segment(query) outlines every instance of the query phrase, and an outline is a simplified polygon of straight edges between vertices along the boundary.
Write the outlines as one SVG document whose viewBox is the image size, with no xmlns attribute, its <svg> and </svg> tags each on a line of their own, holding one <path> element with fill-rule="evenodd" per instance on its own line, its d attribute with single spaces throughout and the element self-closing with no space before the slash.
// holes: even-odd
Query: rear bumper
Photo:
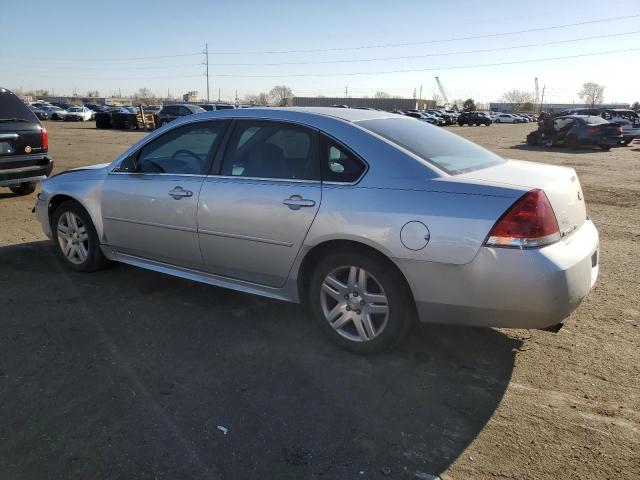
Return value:
<svg viewBox="0 0 640 480">
<path fill-rule="evenodd" d="M 542 329 L 559 324 L 574 311 L 593 286 L 598 276 L 598 233 L 592 222 L 588 219 L 579 230 L 566 239 L 541 249 L 514 249 L 482 247 L 475 258 L 470 263 L 463 265 L 440 264 L 428 262 L 395 260 L 407 277 L 415 298 L 419 319 L 424 322 L 493 327 L 524 328 Z"/>
<path fill-rule="evenodd" d="M 0 163 L 0 186 L 8 186 L 28 182 L 41 180 L 49 176 L 53 168 L 53 160 L 45 155 L 40 157 L 16 160 L 6 160 Z"/>
</svg>

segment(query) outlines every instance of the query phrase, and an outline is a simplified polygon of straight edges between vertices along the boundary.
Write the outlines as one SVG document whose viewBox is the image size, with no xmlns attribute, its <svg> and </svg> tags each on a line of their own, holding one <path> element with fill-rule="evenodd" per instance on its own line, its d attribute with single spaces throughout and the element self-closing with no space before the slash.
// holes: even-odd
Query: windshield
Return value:
<svg viewBox="0 0 640 480">
<path fill-rule="evenodd" d="M 502 158 L 477 145 L 454 134 L 429 125 L 425 122 L 416 122 L 412 119 L 400 118 L 386 118 L 358 121 L 356 124 L 404 148 L 448 173 L 453 175 L 475 170 L 504 162 Z"/>
</svg>

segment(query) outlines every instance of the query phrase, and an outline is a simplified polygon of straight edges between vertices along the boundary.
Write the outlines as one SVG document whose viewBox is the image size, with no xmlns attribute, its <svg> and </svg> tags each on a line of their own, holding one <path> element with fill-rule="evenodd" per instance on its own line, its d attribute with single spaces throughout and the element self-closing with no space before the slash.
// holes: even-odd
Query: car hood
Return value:
<svg viewBox="0 0 640 480">
<path fill-rule="evenodd" d="M 46 180 L 46 182 L 63 181 L 76 181 L 100 178 L 107 174 L 107 167 L 111 164 L 107 163 L 104 163 L 71 169 L 58 173 Z"/>
<path fill-rule="evenodd" d="M 580 183 L 574 168 L 515 160 L 507 160 L 506 162 L 486 168 L 458 175 L 457 177 L 477 180 L 532 189 L 543 189 L 555 213 L 561 233 L 567 235 L 578 229 L 586 221 L 586 208 Z"/>
</svg>

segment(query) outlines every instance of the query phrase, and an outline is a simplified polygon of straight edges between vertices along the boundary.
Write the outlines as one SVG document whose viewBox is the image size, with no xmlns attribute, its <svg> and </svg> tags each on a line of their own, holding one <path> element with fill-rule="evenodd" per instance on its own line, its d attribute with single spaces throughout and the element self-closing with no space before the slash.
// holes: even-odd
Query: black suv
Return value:
<svg viewBox="0 0 640 480">
<path fill-rule="evenodd" d="M 483 113 L 479 112 L 462 112 L 458 117 L 457 122 L 459 126 L 463 126 L 465 124 L 471 126 L 475 125 L 478 126 L 482 125 L 489 126 L 493 123 L 490 117 Z"/>
<path fill-rule="evenodd" d="M 24 195 L 32 193 L 35 189 L 37 182 L 50 174 L 53 167 L 53 161 L 47 156 L 48 148 L 48 135 L 46 130 L 34 113 L 23 101 L 7 89 L 0 88 L 0 187 L 9 187 L 15 194 Z"/>
<path fill-rule="evenodd" d="M 206 111 L 198 105 L 188 104 L 174 104 L 164 106 L 158 114 L 159 122 L 159 127 L 169 122 L 178 118 L 192 114 L 201 113 Z"/>
</svg>

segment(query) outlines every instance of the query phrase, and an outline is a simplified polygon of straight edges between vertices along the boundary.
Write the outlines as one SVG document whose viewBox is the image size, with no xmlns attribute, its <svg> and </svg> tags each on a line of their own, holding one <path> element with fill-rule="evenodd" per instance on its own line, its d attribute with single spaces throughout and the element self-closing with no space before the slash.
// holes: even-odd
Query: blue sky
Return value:
<svg viewBox="0 0 640 480">
<path fill-rule="evenodd" d="M 276 84 L 288 84 L 296 95 L 343 95 L 346 87 L 350 96 L 372 95 L 378 90 L 409 98 L 422 85 L 423 98 L 431 97 L 435 89 L 434 76 L 439 76 L 451 97 L 496 100 L 508 89 L 533 90 L 535 76 L 546 89 L 546 99 L 559 102 L 579 101 L 577 92 L 584 81 L 595 81 L 606 85 L 605 101 L 640 101 L 640 15 L 640 0 L 519 1 L 488 0 L 438 1 L 253 1 L 129 1 L 91 2 L 72 0 L 18 2 L 9 0 L 2 7 L 4 21 L 0 30 L 0 84 L 9 88 L 48 89 L 61 94 L 97 90 L 103 95 L 131 93 L 144 86 L 156 93 L 177 95 L 193 89 L 206 93 L 202 49 L 209 43 L 211 97 L 217 99 L 219 88 L 223 99 L 266 91 Z M 516 62 L 635 48 L 639 50 L 578 58 L 470 68 L 470 65 Z M 504 33 L 592 21 L 614 17 L 627 17 L 617 20 L 508 35 Z M 584 40 L 549 45 L 480 52 L 476 51 L 580 39 Z M 456 41 L 452 38 L 495 35 Z"/>
</svg>

